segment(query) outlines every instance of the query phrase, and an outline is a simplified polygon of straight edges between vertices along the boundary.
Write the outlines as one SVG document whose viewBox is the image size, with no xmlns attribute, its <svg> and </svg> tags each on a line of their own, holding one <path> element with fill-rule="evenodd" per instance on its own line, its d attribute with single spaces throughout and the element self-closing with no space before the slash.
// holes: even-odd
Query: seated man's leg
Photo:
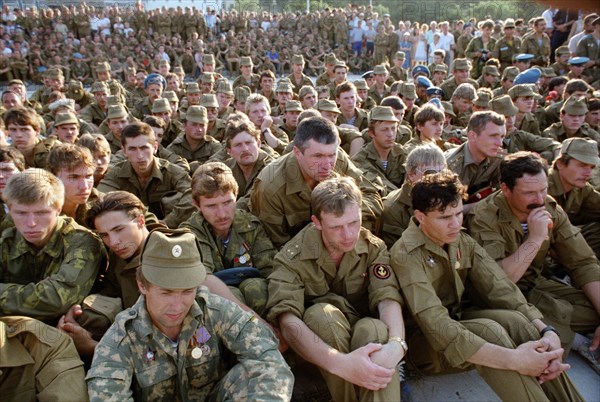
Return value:
<svg viewBox="0 0 600 402">
<path fill-rule="evenodd" d="M 367 317 L 359 320 L 353 328 L 350 349 L 354 350 L 371 343 L 378 343 L 383 344 L 387 343 L 388 337 L 388 328 L 382 321 L 374 318 Z M 373 401 L 400 401 L 400 380 L 398 370 L 395 370 L 391 383 L 384 389 L 377 391 L 371 391 L 365 388 L 359 387 L 358 388 L 360 402 Z"/>
<path fill-rule="evenodd" d="M 536 378 L 522 375 L 516 372 L 501 370 L 478 366 L 477 369 L 485 380 L 503 400 L 511 399 L 524 400 L 583 401 L 583 399 L 565 372 L 554 380 L 540 386 Z M 518 312 L 507 310 L 476 310 L 464 312 L 463 317 L 468 320 L 460 322 L 467 328 L 490 343 L 513 349 L 523 343 L 536 340 L 540 338 L 538 331 L 525 316 Z"/>
<path fill-rule="evenodd" d="M 565 350 L 565 359 L 568 354 L 576 331 L 583 334 L 593 332 L 600 323 L 600 317 L 597 313 L 585 294 L 580 290 L 573 287 L 554 280 L 545 279 L 541 279 L 535 288 L 531 290 L 527 296 L 528 300 L 537 307 L 544 316 L 544 322 L 555 327 L 560 334 L 562 346 Z"/>
<path fill-rule="evenodd" d="M 239 285 L 239 289 L 243 296 L 248 306 L 261 316 L 264 316 L 268 295 L 268 288 L 266 279 L 260 278 L 250 278 L 245 280 Z"/>
<path fill-rule="evenodd" d="M 317 303 L 305 310 L 303 320 L 307 326 L 325 342 L 333 348 L 347 354 L 350 350 L 351 326 L 346 317 L 339 309 L 331 304 L 325 303 Z M 325 380 L 332 398 L 335 401 L 357 401 L 356 392 L 353 384 L 347 382 L 341 378 L 323 369 L 319 368 L 321 373 Z"/>
</svg>

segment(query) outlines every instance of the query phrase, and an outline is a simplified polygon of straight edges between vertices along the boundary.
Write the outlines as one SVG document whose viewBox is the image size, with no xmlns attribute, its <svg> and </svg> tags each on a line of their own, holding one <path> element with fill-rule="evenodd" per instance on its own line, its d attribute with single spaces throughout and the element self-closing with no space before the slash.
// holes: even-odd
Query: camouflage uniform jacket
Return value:
<svg viewBox="0 0 600 402">
<path fill-rule="evenodd" d="M 565 212 L 552 197 L 547 196 L 545 202 L 545 208 L 552 215 L 553 227 L 548 230 L 548 238 L 544 241 L 532 262 L 517 284 L 522 291 L 528 291 L 535 286 L 538 280 L 542 278 L 543 265 L 548 254 L 552 251 L 557 260 L 567 270 L 573 282 L 573 286 L 577 288 L 600 278 L 600 265 L 594 253 L 585 240 L 580 231 L 571 224 Z M 497 263 L 514 253 L 528 239 L 520 223 L 512 212 L 503 192 L 499 191 L 477 203 L 473 209 L 469 212 L 467 222 L 469 231 L 475 239 Z"/>
<path fill-rule="evenodd" d="M 24 315 L 42 320 L 48 321 L 58 318 L 74 304 L 80 303 L 90 292 L 100 268 L 104 269 L 106 258 L 102 242 L 95 234 L 79 225 L 70 218 L 60 216 L 55 229 L 48 242 L 41 250 L 37 250 L 27 242 L 15 227 L 5 229 L 0 240 L 0 315 Z"/>
<path fill-rule="evenodd" d="M 399 188 L 404 181 L 405 175 L 404 165 L 406 156 L 401 145 L 397 144 L 390 150 L 387 159 L 387 168 L 384 169 L 381 159 L 372 141 L 351 158 L 355 165 L 364 172 L 367 179 L 373 182 L 380 178 L 386 190 L 384 195 Z"/>
<path fill-rule="evenodd" d="M 109 400 L 130 401 L 134 400 L 155 401 L 255 400 L 286 401 L 291 398 L 293 379 L 291 372 L 277 349 L 278 342 L 270 330 L 252 314 L 244 311 L 234 303 L 208 292 L 206 288 L 201 286 L 194 302 L 183 321 L 177 348 L 173 347 L 170 340 L 153 324 L 146 308 L 145 296 L 141 296 L 133 307 L 118 314 L 114 323 L 96 348 L 92 366 L 86 378 L 91 402 Z M 203 334 L 205 341 L 199 343 L 205 351 L 199 359 L 192 356 L 196 340 Z M 238 363 L 230 372 L 224 354 L 228 351 L 235 355 Z M 227 375 L 224 382 L 218 383 Z"/>
<path fill-rule="evenodd" d="M 221 239 L 216 238 L 209 224 L 198 210 L 186 221 L 180 227 L 189 228 L 196 236 L 203 262 L 208 272 L 218 272 L 229 268 L 253 266 L 261 270 L 261 277 L 266 278 L 271 272 L 272 264 L 276 251 L 272 243 L 259 220 L 253 215 L 238 208 L 235 212 L 233 222 L 230 228 L 228 242 L 226 247 Z"/>
<path fill-rule="evenodd" d="M 159 219 L 163 219 L 165 224 L 171 228 L 176 228 L 182 222 L 190 216 L 193 211 L 191 195 L 191 180 L 187 172 L 182 168 L 163 159 L 155 158 L 151 176 L 143 189 L 131 164 L 128 160 L 119 163 L 109 170 L 97 187 L 100 192 L 106 192 L 118 190 L 127 191 L 137 196 Z"/>
<path fill-rule="evenodd" d="M 260 219 L 276 247 L 280 247 L 290 239 L 311 221 L 311 211 L 310 202 L 312 189 L 305 182 L 294 154 L 290 153 L 281 157 L 264 168 L 255 180 L 250 196 L 251 200 L 250 211 Z M 364 227 L 374 227 L 382 211 L 382 201 L 377 189 L 350 160 L 347 155 L 340 148 L 334 169 L 337 174 L 351 177 L 356 180 L 363 194 L 362 217 Z"/>
<path fill-rule="evenodd" d="M 550 56 L 551 48 L 551 43 L 550 39 L 547 34 L 543 33 L 541 45 L 538 41 L 536 33 L 532 31 L 532 33 L 526 35 L 521 38 L 522 42 L 521 53 L 527 53 L 535 55 L 531 62 L 532 66 L 538 65 L 541 66 L 548 66 Z"/>
<path fill-rule="evenodd" d="M 84 401 L 88 399 L 84 380 L 85 374 L 82 362 L 69 336 L 57 329 L 43 324 L 32 318 L 17 316 L 0 318 L 0 349 L 1 353 L 0 392 L 3 400 L 8 402 L 41 401 L 62 401 L 71 400 Z"/>
<path fill-rule="evenodd" d="M 274 257 L 273 272 L 269 277 L 268 321 L 276 323 L 278 315 L 288 312 L 302 319 L 306 308 L 320 302 L 331 302 L 343 312 L 352 325 L 361 318 L 370 316 L 377 311 L 378 303 L 388 299 L 404 304 L 399 292 L 399 285 L 389 266 L 390 258 L 384 242 L 362 227 L 357 242 L 352 251 L 345 253 L 338 268 L 332 261 L 322 239 L 321 232 L 311 223 L 300 232 Z"/>
</svg>

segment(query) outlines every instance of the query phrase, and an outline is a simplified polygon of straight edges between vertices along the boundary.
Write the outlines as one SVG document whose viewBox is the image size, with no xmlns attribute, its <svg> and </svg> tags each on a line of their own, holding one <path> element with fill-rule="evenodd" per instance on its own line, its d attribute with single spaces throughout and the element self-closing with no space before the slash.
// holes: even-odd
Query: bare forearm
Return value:
<svg viewBox="0 0 600 402">
<path fill-rule="evenodd" d="M 582 289 L 594 307 L 596 311 L 600 314 L 600 281 L 595 281 L 586 284 L 582 286 Z"/>
<path fill-rule="evenodd" d="M 529 267 L 531 263 L 535 258 L 541 246 L 542 241 L 534 239 L 530 239 L 526 241 L 518 248 L 516 252 L 509 256 L 504 258 L 501 262 L 501 266 L 511 281 L 515 283 L 519 281 Z"/>
<path fill-rule="evenodd" d="M 385 323 L 388 328 L 389 337 L 399 337 L 405 340 L 405 330 L 401 307 L 399 303 L 395 301 L 391 300 L 384 300 L 378 305 L 379 315 L 381 320 Z"/>
</svg>

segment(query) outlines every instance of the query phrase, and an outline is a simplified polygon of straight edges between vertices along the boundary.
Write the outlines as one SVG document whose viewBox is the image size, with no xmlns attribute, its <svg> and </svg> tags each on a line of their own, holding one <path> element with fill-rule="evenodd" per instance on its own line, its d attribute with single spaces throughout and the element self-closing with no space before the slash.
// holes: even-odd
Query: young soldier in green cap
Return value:
<svg viewBox="0 0 600 402">
<path fill-rule="evenodd" d="M 513 18 L 507 18 L 504 23 L 503 28 L 504 35 L 496 42 L 492 52 L 492 56 L 500 61 L 500 70 L 503 70 L 507 67 L 512 65 L 514 55 L 521 53 L 521 38 L 515 34 L 515 30 L 516 26 Z"/>
<path fill-rule="evenodd" d="M 157 217 L 169 227 L 175 228 L 192 214 L 190 180 L 186 170 L 154 155 L 157 145 L 153 130 L 146 123 L 130 123 L 122 131 L 122 146 L 127 159 L 115 165 L 104 177 L 98 186 L 98 190 L 104 193 L 115 190 L 129 191 L 140 198 Z"/>
<path fill-rule="evenodd" d="M 54 123 L 52 133 L 63 143 L 70 143 L 72 144 L 76 142 L 79 136 L 80 123 L 76 115 L 70 112 L 66 112 L 57 114 Z"/>
<path fill-rule="evenodd" d="M 292 152 L 283 156 L 263 169 L 255 181 L 251 194 L 251 203 L 250 210 L 260 219 L 276 247 L 280 247 L 303 228 L 310 220 L 310 207 L 306 197 L 318 183 L 328 178 L 335 172 L 341 175 L 352 177 L 359 182 L 364 196 L 362 205 L 363 211 L 363 224 L 367 227 L 375 228 L 381 209 L 381 199 L 375 187 L 362 174 L 339 148 L 340 139 L 337 129 L 333 123 L 321 117 L 314 117 L 303 120 L 299 123 Z"/>
<path fill-rule="evenodd" d="M 236 200 L 238 193 L 238 185 L 230 169 L 221 162 L 207 162 L 195 171 L 192 180 L 192 198 L 197 211 L 179 227 L 190 229 L 197 238 L 203 263 L 207 270 L 225 282 L 236 297 L 260 315 L 264 314 L 267 301 L 267 276 L 271 273 L 272 261 L 276 251 L 259 220 L 253 215 L 236 207 Z"/>
<path fill-rule="evenodd" d="M 94 102 L 79 111 L 79 115 L 81 119 L 89 123 L 95 124 L 96 126 L 100 126 L 107 116 L 108 106 L 107 99 L 110 94 L 110 90 L 106 84 L 102 82 L 95 82 L 92 86 L 91 91 L 94 96 Z"/>
<path fill-rule="evenodd" d="M 374 99 L 369 96 L 369 87 L 364 79 L 360 79 L 353 81 L 354 86 L 355 85 L 357 93 L 357 107 L 364 110 L 368 112 L 373 109 L 377 105 Z"/>
<path fill-rule="evenodd" d="M 567 139 L 563 142 L 559 157 L 555 160 L 548 174 L 548 194 L 554 198 L 567 214 L 571 223 L 575 225 L 581 225 L 582 234 L 596 255 L 600 259 L 600 193 L 589 184 L 593 169 L 600 165 L 597 144 L 592 140 L 576 137 Z"/>
<path fill-rule="evenodd" d="M 216 95 L 212 94 L 202 94 L 200 101 L 200 105 L 206 109 L 207 113 L 207 125 L 206 134 L 221 142 L 224 136 L 225 122 L 218 118 L 219 104 Z"/>
<path fill-rule="evenodd" d="M 316 86 L 329 86 L 333 82 L 335 77 L 334 68 L 337 63 L 336 57 L 333 53 L 325 54 L 325 71 L 321 75 L 317 77 L 316 82 Z"/>
<path fill-rule="evenodd" d="M 384 97 L 388 96 L 390 92 L 389 87 L 386 83 L 387 78 L 388 74 L 387 68 L 383 65 L 378 65 L 374 67 L 373 72 L 375 80 L 375 84 L 370 88 L 368 92 L 369 96 L 374 100 L 378 106 Z"/>
<path fill-rule="evenodd" d="M 274 89 L 275 87 L 275 80 L 276 78 L 273 72 L 269 70 L 261 71 L 260 78 L 260 84 L 257 93 L 263 95 L 268 99 L 270 107 L 272 108 L 276 107 L 278 103 Z"/>
<path fill-rule="evenodd" d="M 72 304 L 81 302 L 90 291 L 100 268 L 106 263 L 105 255 L 100 239 L 70 218 L 60 216 L 65 196 L 64 186 L 61 181 L 49 172 L 39 169 L 28 169 L 12 176 L 2 194 L 3 199 L 7 203 L 14 227 L 6 229 L 0 241 L 0 316 L 9 315 L 25 315 L 48 322 L 55 322 Z"/>
<path fill-rule="evenodd" d="M 44 324 L 34 319 L 20 316 L 9 316 L 0 318 L 0 353 L 2 357 L 2 381 L 0 381 L 0 392 L 6 401 L 61 400 L 88 400 L 85 382 L 85 373 L 83 364 L 72 342 L 67 335 L 57 329 Z"/>
<path fill-rule="evenodd" d="M 178 397 L 188 400 L 256 399 L 278 401 L 285 401 L 291 399 L 293 376 L 277 348 L 277 339 L 263 322 L 230 301 L 211 293 L 203 286 L 206 276 L 194 235 L 188 232 L 168 233 L 153 231 L 149 235 L 141 252 L 141 266 L 137 271 L 137 281 L 141 296 L 133 307 L 117 315 L 115 322 L 97 346 L 92 366 L 87 376 L 90 401 L 101 401 L 107 398 L 128 399 L 165 399 L 174 400 Z M 225 350 L 235 357 L 233 364 L 226 360 Z"/>
<path fill-rule="evenodd" d="M 563 351 L 555 329 L 546 325 L 541 313 L 524 298 L 515 284 L 511 282 L 485 250 L 461 230 L 463 218 L 463 200 L 466 192 L 458 177 L 450 172 L 446 171 L 424 177 L 412 190 L 412 205 L 415 217 L 391 250 L 391 266 L 397 278 L 402 278 L 400 285 L 410 315 L 407 319 L 408 346 L 409 358 L 419 370 L 432 375 L 474 367 L 501 400 L 565 400 L 582 401 L 583 399 L 565 372 L 570 366 L 562 363 Z"/>
<path fill-rule="evenodd" d="M 208 73 L 202 73 L 196 82 L 200 85 L 201 95 L 208 94 L 212 94 L 215 81 L 213 76 L 212 73 L 206 72 Z"/>
<path fill-rule="evenodd" d="M 542 132 L 544 136 L 552 138 L 557 141 L 561 142 L 568 138 L 575 137 L 591 138 L 597 142 L 600 150 L 600 134 L 590 128 L 585 122 L 585 118 L 588 111 L 585 97 L 578 98 L 574 96 L 570 96 L 564 103 L 560 110 L 560 122 L 553 124 Z"/>
<path fill-rule="evenodd" d="M 407 69 L 402 68 L 406 57 L 406 53 L 399 51 L 395 53 L 393 60 L 394 66 L 390 69 L 390 73 L 386 83 L 387 85 L 391 85 L 395 81 L 408 81 L 408 73 Z"/>
<path fill-rule="evenodd" d="M 508 91 L 513 85 L 514 80 L 519 73 L 518 67 L 510 66 L 504 69 L 500 81 L 500 86 L 492 91 L 494 97 L 498 97 L 502 95 L 508 95 Z"/>
<path fill-rule="evenodd" d="M 283 123 L 277 127 L 286 133 L 290 141 L 293 141 L 296 133 L 296 129 L 298 124 L 298 117 L 303 110 L 302 106 L 299 101 L 292 100 L 288 100 L 285 104 L 285 108 L 283 110 Z"/>
<path fill-rule="evenodd" d="M 96 66 L 97 81 L 105 83 L 109 89 L 109 94 L 115 96 L 119 96 L 120 102 L 124 104 L 127 98 L 127 92 L 123 86 L 117 80 L 112 78 L 110 64 L 106 62 L 101 62 Z"/>
<path fill-rule="evenodd" d="M 555 62 L 550 65 L 558 76 L 566 75 L 569 71 L 568 61 L 571 56 L 568 46 L 559 46 L 555 51 Z"/>
<path fill-rule="evenodd" d="M 506 135 L 503 140 L 503 148 L 506 154 L 511 154 L 520 151 L 528 151 L 537 152 L 549 162 L 552 162 L 558 153 L 560 148 L 560 143 L 550 138 L 538 136 L 526 131 L 520 130 L 515 126 L 515 121 L 518 109 L 507 94 L 490 100 L 490 109 L 495 112 L 505 117 Z"/>
<path fill-rule="evenodd" d="M 277 103 L 277 105 L 271 109 L 270 115 L 273 117 L 276 124 L 282 124 L 282 116 L 286 102 L 294 99 L 294 94 L 291 83 L 286 79 L 281 79 L 278 83 L 275 92 L 275 96 Z"/>
<path fill-rule="evenodd" d="M 302 55 L 292 55 L 292 73 L 287 77 L 290 82 L 292 87 L 293 93 L 297 95 L 299 92 L 300 88 L 306 85 L 310 86 L 314 86 L 312 80 L 307 76 L 303 72 L 305 64 L 304 59 Z"/>
<path fill-rule="evenodd" d="M 548 186 L 545 164 L 539 156 L 528 152 L 519 152 L 506 156 L 501 165 L 501 190 L 476 205 L 469 214 L 468 226 L 471 233 L 501 267 L 512 282 L 517 284 L 527 299 L 543 313 L 546 320 L 557 328 L 563 347 L 568 350 L 576 332 L 587 333 L 595 331 L 594 344 L 600 344 L 600 263 L 578 229 L 572 226 L 565 211 L 547 194 Z M 546 258 L 550 256 L 569 274 L 573 286 L 548 278 L 547 274 L 553 275 L 553 270 L 544 267 Z"/>
<path fill-rule="evenodd" d="M 200 99 L 202 92 L 198 84 L 199 83 L 188 83 L 186 87 L 185 93 L 185 97 L 181 101 L 179 109 L 181 116 L 184 116 L 188 108 L 192 106 L 200 106 Z"/>
<path fill-rule="evenodd" d="M 332 400 L 341 401 L 376 400 L 400 401 L 400 384 L 397 367 L 407 350 L 401 306 L 403 302 L 398 291 L 398 283 L 389 266 L 389 255 L 383 242 L 361 226 L 361 192 L 351 177 L 341 177 L 325 180 L 317 185 L 311 195 L 312 222 L 290 240 L 276 256 L 269 280 L 268 319 L 280 327 L 283 337 L 293 350 L 304 359 L 318 367 L 327 384 Z"/>
<path fill-rule="evenodd" d="M 515 121 L 516 128 L 533 134 L 539 136 L 541 135 L 539 124 L 532 112 L 536 104 L 536 99 L 540 96 L 535 92 L 532 84 L 518 84 L 510 88 L 508 92 L 514 105 L 518 110 Z"/>
<path fill-rule="evenodd" d="M 240 86 L 246 86 L 250 88 L 252 93 L 256 92 L 258 88 L 260 79 L 259 75 L 253 73 L 253 65 L 252 58 L 248 56 L 245 56 L 240 58 L 240 75 L 234 81 L 232 85 L 234 89 Z"/>
<path fill-rule="evenodd" d="M 221 80 L 217 82 L 216 89 L 216 96 L 219 107 L 218 114 L 218 118 L 224 121 L 226 120 L 228 116 L 234 112 L 232 105 L 234 98 L 234 93 L 231 84 L 225 80 Z"/>
<path fill-rule="evenodd" d="M 122 149 L 122 143 L 121 139 L 123 129 L 129 124 L 129 116 L 126 109 L 123 105 L 112 105 L 108 107 L 108 111 L 106 119 L 106 125 L 109 131 L 105 136 L 106 139 L 110 145 L 111 153 L 113 157 Z"/>
<path fill-rule="evenodd" d="M 310 109 L 314 109 L 316 105 L 317 101 L 317 93 L 313 85 L 306 85 L 301 87 L 298 94 L 298 98 L 301 103 L 303 110 Z"/>
<path fill-rule="evenodd" d="M 476 89 L 478 88 L 478 84 L 474 79 L 470 78 L 471 65 L 467 59 L 460 59 L 456 58 L 458 59 L 454 59 L 451 65 L 452 76 L 442 83 L 440 87 L 444 92 L 445 95 L 444 100 L 450 100 L 454 92 L 458 86 L 464 83 L 470 83 Z"/>
<path fill-rule="evenodd" d="M 51 68 L 44 73 L 43 83 L 44 85 L 33 93 L 29 99 L 33 102 L 37 102 L 43 106 L 47 105 L 49 96 L 51 92 L 55 91 L 59 91 L 63 88 L 64 84 L 64 76 L 61 69 Z"/>
<path fill-rule="evenodd" d="M 373 182 L 382 180 L 385 190 L 382 196 L 386 195 L 390 192 L 399 188 L 402 184 L 404 180 L 404 163 L 406 155 L 401 145 L 396 143 L 397 129 L 399 121 L 395 116 L 391 107 L 385 106 L 377 106 L 371 110 L 369 117 L 368 135 L 372 140 L 360 151 L 351 158 L 356 166 L 364 172 L 366 178 Z"/>
<path fill-rule="evenodd" d="M 12 146 L 17 149 L 23 154 L 25 161 L 27 167 L 33 167 L 44 168 L 46 165 L 46 158 L 51 148 L 59 143 L 55 137 L 50 137 L 44 140 L 40 135 L 40 120 L 38 115 L 31 109 L 24 107 L 18 107 L 9 110 L 3 116 L 4 125 L 12 141 Z"/>
<path fill-rule="evenodd" d="M 181 122 L 172 118 L 173 111 L 170 102 L 165 98 L 159 98 L 154 101 L 152 107 L 152 116 L 159 117 L 164 120 L 165 124 L 163 135 L 160 142 L 163 147 L 166 147 L 183 132 L 183 126 Z"/>
<path fill-rule="evenodd" d="M 485 65 L 482 69 L 482 75 L 476 80 L 480 88 L 488 88 L 492 90 L 498 87 L 499 83 L 498 81 L 500 74 L 497 67 L 493 65 Z"/>
</svg>

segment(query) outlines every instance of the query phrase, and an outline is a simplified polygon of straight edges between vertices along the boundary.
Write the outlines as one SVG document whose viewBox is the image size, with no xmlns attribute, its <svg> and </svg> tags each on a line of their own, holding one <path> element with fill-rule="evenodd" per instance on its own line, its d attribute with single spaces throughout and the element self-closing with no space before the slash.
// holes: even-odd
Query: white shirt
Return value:
<svg viewBox="0 0 600 402">
<path fill-rule="evenodd" d="M 447 54 L 451 49 L 451 46 L 455 44 L 455 40 L 453 34 L 449 32 L 446 34 L 442 33 L 444 32 L 439 32 L 440 38 L 440 42 L 441 48 L 445 50 Z"/>
</svg>

